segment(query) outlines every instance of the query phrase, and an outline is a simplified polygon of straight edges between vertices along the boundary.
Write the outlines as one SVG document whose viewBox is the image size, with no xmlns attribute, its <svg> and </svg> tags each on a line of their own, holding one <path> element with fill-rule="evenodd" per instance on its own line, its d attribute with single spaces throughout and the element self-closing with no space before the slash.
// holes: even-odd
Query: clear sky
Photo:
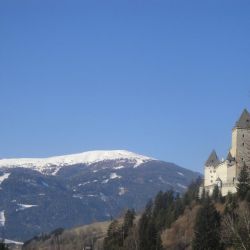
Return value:
<svg viewBox="0 0 250 250">
<path fill-rule="evenodd" d="M 212 149 L 216 149 L 221 157 L 226 155 L 231 142 L 231 129 L 244 108 L 250 108 L 250 1 L 212 0 L 207 1 L 151 0 L 113 0 L 66 0 L 0 0 L 0 158 L 19 157 L 40 157 L 80 152 L 99 149 L 125 149 L 175 163 L 194 170 L 202 171 L 204 162 Z"/>
</svg>

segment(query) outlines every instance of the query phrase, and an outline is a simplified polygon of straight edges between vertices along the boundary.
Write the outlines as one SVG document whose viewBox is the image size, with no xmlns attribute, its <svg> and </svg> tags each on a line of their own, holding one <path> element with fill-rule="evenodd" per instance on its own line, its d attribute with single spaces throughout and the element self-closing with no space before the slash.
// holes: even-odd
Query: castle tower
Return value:
<svg viewBox="0 0 250 250">
<path fill-rule="evenodd" d="M 244 163 L 248 166 L 250 166 L 250 114 L 245 108 L 239 119 L 236 123 L 234 129 L 233 127 L 232 136 L 232 146 L 230 151 L 233 158 L 235 158 L 236 163 L 238 167 L 237 170 L 237 175 L 239 174 L 240 168 L 241 167 L 242 167 Z"/>
<path fill-rule="evenodd" d="M 205 164 L 205 174 L 204 185 L 207 186 L 214 185 L 217 177 L 216 171 L 216 167 L 220 164 L 220 162 L 216 153 L 215 150 L 213 150 L 207 160 Z"/>
</svg>

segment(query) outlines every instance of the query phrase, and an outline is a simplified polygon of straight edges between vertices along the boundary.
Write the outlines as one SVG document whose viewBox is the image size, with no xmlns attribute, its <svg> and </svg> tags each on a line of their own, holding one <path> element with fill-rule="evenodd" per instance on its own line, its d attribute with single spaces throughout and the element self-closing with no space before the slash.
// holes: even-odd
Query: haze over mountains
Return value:
<svg viewBox="0 0 250 250">
<path fill-rule="evenodd" d="M 53 230 L 59 227 L 67 228 L 90 223 L 96 221 L 103 221 L 118 216 L 127 208 L 133 208 L 139 211 L 143 208 L 148 200 L 153 197 L 158 191 L 172 189 L 177 192 L 182 193 L 190 182 L 198 177 L 199 173 L 188 170 L 171 163 L 165 162 L 124 150 L 113 150 L 111 151 L 91 151 L 78 154 L 55 157 L 34 159 L 33 158 L 5 159 L 0 160 L 0 213 L 6 238 L 21 241 L 26 240 L 39 233 Z"/>
</svg>

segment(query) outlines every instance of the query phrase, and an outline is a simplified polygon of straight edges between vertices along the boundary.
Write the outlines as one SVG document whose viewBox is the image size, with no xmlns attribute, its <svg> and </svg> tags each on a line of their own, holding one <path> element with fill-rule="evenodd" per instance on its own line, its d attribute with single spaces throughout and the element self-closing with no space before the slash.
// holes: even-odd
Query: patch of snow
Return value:
<svg viewBox="0 0 250 250">
<path fill-rule="evenodd" d="M 123 166 L 116 166 L 118 167 L 114 167 L 113 169 L 118 170 L 119 169 L 123 169 L 125 167 Z"/>
<path fill-rule="evenodd" d="M 93 180 L 93 183 L 98 182 L 98 180 Z"/>
<path fill-rule="evenodd" d="M 162 177 L 163 176 L 159 176 L 158 178 L 162 183 L 166 183 L 165 182 Z"/>
<path fill-rule="evenodd" d="M 177 183 L 177 186 L 184 189 L 187 189 L 187 186 L 183 185 L 179 183 Z"/>
<path fill-rule="evenodd" d="M 180 172 L 177 172 L 178 175 L 184 176 L 184 174 Z"/>
<path fill-rule="evenodd" d="M 80 194 L 74 194 L 72 197 L 74 198 L 83 199 L 83 196 Z"/>
<path fill-rule="evenodd" d="M 93 170 L 93 174 L 94 173 L 98 172 L 98 170 Z"/>
<path fill-rule="evenodd" d="M 11 173 L 5 173 L 1 176 L 0 177 L 0 186 L 4 180 L 8 179 Z"/>
<path fill-rule="evenodd" d="M 100 193 L 101 200 L 105 202 L 108 200 L 108 197 L 102 193 Z"/>
<path fill-rule="evenodd" d="M 23 245 L 23 242 L 20 242 L 7 239 L 4 239 L 4 243 L 9 244 L 22 245 Z"/>
<path fill-rule="evenodd" d="M 50 186 L 46 183 L 47 182 L 42 181 L 43 186 L 48 187 Z"/>
<path fill-rule="evenodd" d="M 3 227 L 5 226 L 5 220 L 6 222 L 5 213 L 4 211 L 0 211 L 0 226 Z"/>
<path fill-rule="evenodd" d="M 75 198 L 82 199 L 85 197 L 98 197 L 98 195 L 90 194 L 85 195 L 81 194 L 75 194 L 71 197 Z"/>
<path fill-rule="evenodd" d="M 24 204 L 18 204 L 19 208 L 15 210 L 18 211 L 23 210 L 34 207 L 37 207 L 38 205 Z"/>
<path fill-rule="evenodd" d="M 119 187 L 119 192 L 117 193 L 121 196 L 124 195 L 127 191 L 128 190 L 123 187 Z"/>
<path fill-rule="evenodd" d="M 167 181 L 165 183 L 169 185 L 173 186 L 173 184 Z"/>
<path fill-rule="evenodd" d="M 91 181 L 89 181 L 82 183 L 78 184 L 78 186 L 84 186 L 91 183 L 89 182 Z"/>
<path fill-rule="evenodd" d="M 114 179 L 118 178 L 118 179 L 123 177 L 118 175 L 114 172 L 115 173 L 111 173 L 110 175 L 110 179 Z"/>
<path fill-rule="evenodd" d="M 0 167 L 7 168 L 13 168 L 17 167 L 30 168 L 34 170 L 38 171 L 44 174 L 56 175 L 61 167 L 73 165 L 77 164 L 81 164 L 90 165 L 98 162 L 112 160 L 127 160 L 134 164 L 134 168 L 138 167 L 143 163 L 150 161 L 155 160 L 155 159 L 124 150 L 112 150 L 108 151 L 102 150 L 97 151 L 90 151 L 77 154 L 68 155 L 60 156 L 45 158 L 27 158 L 5 159 L 0 159 Z"/>
<path fill-rule="evenodd" d="M 104 184 L 105 184 L 109 182 L 109 179 L 106 179 L 101 182 Z"/>
</svg>

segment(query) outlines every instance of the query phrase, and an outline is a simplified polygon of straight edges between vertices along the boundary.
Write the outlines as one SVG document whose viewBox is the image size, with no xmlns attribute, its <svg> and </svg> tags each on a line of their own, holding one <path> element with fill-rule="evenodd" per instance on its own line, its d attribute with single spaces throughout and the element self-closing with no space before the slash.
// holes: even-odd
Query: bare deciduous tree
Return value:
<svg viewBox="0 0 250 250">
<path fill-rule="evenodd" d="M 236 213 L 230 213 L 224 216 L 224 217 L 222 225 L 222 239 L 223 241 L 226 245 L 234 247 L 236 249 L 242 249 L 246 250 L 250 249 L 250 205 L 246 203 L 244 203 L 234 212 Z"/>
</svg>

